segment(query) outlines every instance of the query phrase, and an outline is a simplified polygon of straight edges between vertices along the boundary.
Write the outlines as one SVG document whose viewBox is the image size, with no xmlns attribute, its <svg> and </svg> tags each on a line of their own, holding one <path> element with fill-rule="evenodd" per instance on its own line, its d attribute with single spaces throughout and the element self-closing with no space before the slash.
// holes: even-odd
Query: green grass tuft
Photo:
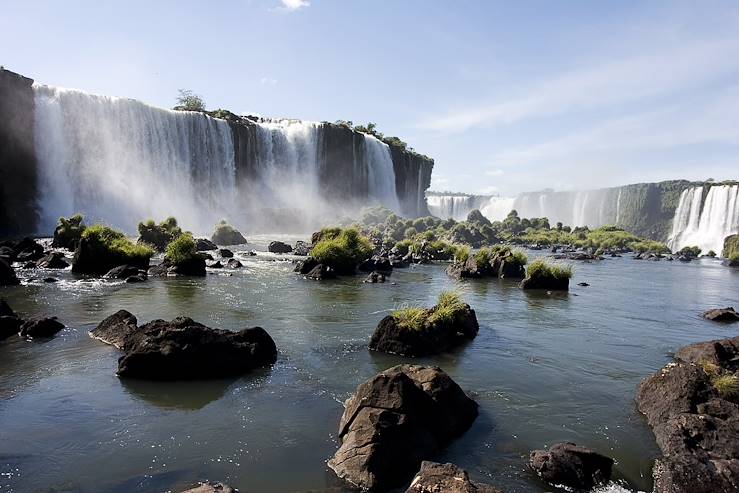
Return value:
<svg viewBox="0 0 739 493">
<path fill-rule="evenodd" d="M 340 231 L 338 235 L 321 239 L 314 247 L 310 255 L 320 263 L 330 266 L 335 269 L 338 273 L 349 273 L 354 272 L 356 265 L 370 257 L 374 250 L 372 243 L 366 236 L 362 235 L 358 229 L 354 228 L 349 228 Z"/>
<path fill-rule="evenodd" d="M 712 379 L 712 383 L 722 397 L 731 400 L 739 397 L 739 376 L 732 374 L 723 374 Z"/>
<path fill-rule="evenodd" d="M 154 250 L 150 247 L 146 245 L 137 245 L 126 238 L 124 234 L 106 226 L 99 224 L 95 224 L 85 229 L 82 234 L 82 238 L 95 245 L 105 248 L 112 253 L 118 254 L 124 257 L 139 259 L 148 259 L 154 254 Z"/>
<path fill-rule="evenodd" d="M 166 258 L 176 265 L 189 261 L 198 255 L 196 246 L 196 242 L 190 233 L 185 233 L 170 242 L 166 249 Z"/>
<path fill-rule="evenodd" d="M 424 324 L 427 318 L 427 310 L 420 307 L 406 307 L 392 312 L 392 315 L 396 320 L 399 326 L 403 329 L 415 331 L 419 331 L 424 328 Z"/>
<path fill-rule="evenodd" d="M 538 258 L 529 265 L 526 270 L 527 277 L 548 277 L 558 279 L 570 279 L 574 273 L 571 265 L 551 263 L 542 258 Z"/>
</svg>

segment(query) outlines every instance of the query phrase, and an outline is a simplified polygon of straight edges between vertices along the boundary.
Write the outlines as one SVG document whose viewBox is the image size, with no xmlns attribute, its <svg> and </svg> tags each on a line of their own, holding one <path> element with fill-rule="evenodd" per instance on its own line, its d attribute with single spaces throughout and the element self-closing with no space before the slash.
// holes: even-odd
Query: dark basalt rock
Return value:
<svg viewBox="0 0 739 493">
<path fill-rule="evenodd" d="M 33 338 L 48 338 L 53 336 L 64 328 L 64 324 L 58 321 L 56 317 L 51 317 L 47 318 L 38 318 L 29 320 L 25 322 L 20 326 L 19 333 L 20 337 Z"/>
<path fill-rule="evenodd" d="M 181 380 L 207 378 L 216 378 L 241 375 L 254 369 L 272 364 L 276 361 L 277 352 L 274 342 L 264 329 L 259 327 L 249 328 L 236 332 L 209 328 L 186 317 L 180 317 L 169 322 L 158 320 L 147 323 L 127 336 L 124 342 L 124 356 L 118 360 L 118 373 L 120 377 L 160 380 Z"/>
<path fill-rule="evenodd" d="M 367 283 L 384 283 L 386 282 L 386 278 L 384 274 L 377 272 L 373 272 L 362 282 Z"/>
<path fill-rule="evenodd" d="M 59 281 L 59 279 L 52 277 L 47 277 L 43 279 L 43 282 L 48 283 L 55 283 Z"/>
<path fill-rule="evenodd" d="M 297 241 L 292 253 L 297 256 L 309 256 L 311 249 L 311 245 L 310 245 L 303 241 Z"/>
<path fill-rule="evenodd" d="M 221 245 L 237 245 L 246 244 L 247 242 L 246 238 L 238 231 L 234 229 L 217 229 L 211 238 L 214 243 Z"/>
<path fill-rule="evenodd" d="M 233 488 L 220 482 L 216 483 L 210 482 L 201 483 L 196 487 L 187 490 L 180 493 L 239 493 L 239 490 Z"/>
<path fill-rule="evenodd" d="M 234 255 L 232 251 L 228 249 L 222 248 L 224 249 L 220 249 L 219 252 L 222 258 L 230 258 L 234 257 Z"/>
<path fill-rule="evenodd" d="M 51 252 L 37 262 L 37 268 L 56 269 L 63 269 L 69 267 L 69 263 L 65 261 L 64 255 L 58 252 Z"/>
<path fill-rule="evenodd" d="M 559 443 L 552 446 L 548 450 L 534 450 L 530 456 L 530 467 L 544 480 L 553 485 L 562 485 L 579 490 L 589 490 L 598 485 L 605 484 L 610 478 L 614 460 L 585 447 L 578 446 L 573 443 Z"/>
<path fill-rule="evenodd" d="M 473 255 L 471 256 L 464 262 L 456 262 L 447 268 L 447 274 L 456 279 L 460 279 L 479 278 L 492 275 L 492 266 L 483 265 L 479 265 Z"/>
<path fill-rule="evenodd" d="M 720 322 L 734 322 L 739 321 L 739 313 L 736 312 L 733 307 L 726 307 L 728 308 L 714 309 L 709 310 L 703 314 L 703 317 L 709 320 Z"/>
<path fill-rule="evenodd" d="M 358 266 L 358 270 L 362 272 L 378 272 L 386 274 L 391 273 L 393 268 L 391 261 L 388 257 L 373 256 L 372 258 L 368 259 L 363 262 Z"/>
<path fill-rule="evenodd" d="M 44 250 L 43 246 L 27 236 L 14 245 L 15 261 L 22 262 L 38 260 L 44 256 Z"/>
<path fill-rule="evenodd" d="M 22 267 L 22 269 L 26 270 L 35 269 L 37 266 L 36 262 L 32 261 L 28 261 L 30 262 L 26 262 Z"/>
<path fill-rule="evenodd" d="M 237 269 L 243 267 L 243 264 L 238 260 L 234 258 L 230 258 L 227 263 L 227 267 L 233 269 Z"/>
<path fill-rule="evenodd" d="M 206 261 L 206 267 L 216 269 L 220 269 L 224 267 L 220 261 Z"/>
<path fill-rule="evenodd" d="M 536 277 L 528 277 L 522 280 L 519 285 L 520 288 L 525 290 L 536 289 L 556 290 L 567 291 L 569 288 L 569 278 L 557 278 L 549 276 L 538 276 Z"/>
<path fill-rule="evenodd" d="M 472 481 L 466 471 L 450 463 L 442 464 L 434 462 L 423 461 L 420 469 L 412 481 L 410 486 L 405 493 L 502 493 L 501 491 L 487 484 Z"/>
<path fill-rule="evenodd" d="M 171 275 L 176 276 L 187 276 L 202 277 L 206 276 L 206 261 L 202 256 L 197 255 L 182 262 L 175 264 L 165 257 L 161 264 L 151 267 L 148 271 L 148 275 L 158 277 Z"/>
<path fill-rule="evenodd" d="M 669 364 L 657 373 L 644 380 L 637 390 L 637 406 L 645 416 L 655 435 L 656 440 L 664 456 L 657 460 L 654 467 L 655 493 L 726 493 L 739 491 L 739 406 L 720 394 L 712 384 L 710 378 L 700 365 L 713 364 L 722 373 L 733 373 L 739 369 L 739 336 L 735 338 L 698 343 L 681 348 L 676 355 L 677 362 Z"/>
<path fill-rule="evenodd" d="M 138 274 L 129 277 L 125 279 L 125 282 L 131 284 L 145 282 L 148 278 L 148 276 L 146 272 L 143 271 Z"/>
<path fill-rule="evenodd" d="M 578 286 L 585 287 L 591 286 L 590 285 L 590 284 L 586 282 L 582 282 L 578 283 Z"/>
<path fill-rule="evenodd" d="M 122 265 L 109 270 L 105 275 L 104 273 L 103 278 L 108 279 L 119 279 L 128 281 L 128 279 L 133 277 L 140 278 L 147 279 L 147 275 L 146 271 L 130 265 Z"/>
<path fill-rule="evenodd" d="M 196 238 L 196 249 L 198 252 L 205 251 L 210 251 L 217 250 L 218 246 L 212 241 L 205 238 Z"/>
<path fill-rule="evenodd" d="M 414 357 L 436 354 L 449 350 L 465 342 L 475 338 L 479 330 L 479 326 L 476 316 L 475 311 L 465 304 L 465 310 L 458 312 L 450 322 L 439 320 L 431 322 L 429 318 L 436 308 L 427 311 L 428 316 L 421 329 L 417 330 L 401 327 L 396 318 L 391 315 L 384 317 L 373 334 L 369 344 L 369 349 L 377 351 Z"/>
<path fill-rule="evenodd" d="M 0 341 L 18 333 L 23 322 L 16 314 L 4 299 L 0 299 Z"/>
<path fill-rule="evenodd" d="M 314 269 L 319 263 L 313 257 L 308 257 L 307 259 L 297 262 L 296 266 L 294 271 L 299 273 L 303 275 L 306 275 Z"/>
<path fill-rule="evenodd" d="M 119 349 L 123 349 L 127 337 L 137 330 L 137 320 L 135 316 L 126 310 L 120 310 L 103 320 L 97 327 L 89 332 L 90 337 L 111 345 Z"/>
<path fill-rule="evenodd" d="M 364 491 L 385 491 L 408 482 L 424 460 L 432 458 L 453 439 L 465 432 L 477 416 L 477 406 L 448 375 L 438 368 L 409 365 L 400 365 L 384 371 L 359 386 L 353 396 L 347 400 L 339 428 L 339 436 L 343 444 L 327 464 L 343 480 Z"/>
<path fill-rule="evenodd" d="M 0 261 L 3 261 L 11 265 L 15 258 L 15 253 L 12 247 L 8 245 L 2 244 L 0 247 Z"/>
<path fill-rule="evenodd" d="M 293 251 L 293 249 L 290 245 L 280 241 L 271 241 L 268 246 L 268 251 L 272 253 L 281 254 L 287 254 Z"/>
<path fill-rule="evenodd" d="M 114 251 L 110 250 L 106 247 L 101 247 L 97 240 L 82 237 L 77 245 L 74 256 L 72 266 L 72 272 L 89 274 L 102 275 L 119 266 L 127 264 L 142 270 L 147 270 L 149 267 L 149 258 L 139 258 L 133 257 Z"/>
<path fill-rule="evenodd" d="M 17 277 L 12 267 L 7 263 L 4 260 L 0 259 L 0 286 L 18 285 L 20 282 Z"/>
<path fill-rule="evenodd" d="M 320 280 L 335 279 L 336 275 L 335 271 L 328 266 L 321 264 L 316 264 L 306 275 L 307 278 L 315 280 Z"/>
</svg>

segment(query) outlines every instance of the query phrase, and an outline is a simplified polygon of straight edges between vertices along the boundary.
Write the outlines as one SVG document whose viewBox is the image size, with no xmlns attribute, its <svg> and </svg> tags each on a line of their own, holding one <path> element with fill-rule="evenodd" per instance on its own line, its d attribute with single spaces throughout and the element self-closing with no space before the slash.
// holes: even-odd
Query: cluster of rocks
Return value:
<svg viewBox="0 0 739 493">
<path fill-rule="evenodd" d="M 64 324 L 58 321 L 56 317 L 44 317 L 25 320 L 19 317 L 12 309 L 5 300 L 0 299 L 0 340 L 4 340 L 16 334 L 24 338 L 33 339 L 44 338 L 48 338 L 53 336 L 64 328 Z"/>
<path fill-rule="evenodd" d="M 372 336 L 369 345 L 369 349 L 376 351 L 413 357 L 417 357 L 441 353 L 451 349 L 475 338 L 479 330 L 479 326 L 475 311 L 469 305 L 464 304 L 463 308 L 455 312 L 451 319 L 434 317 L 434 313 L 439 307 L 434 307 L 425 311 L 424 317 L 420 328 L 412 328 L 404 327 L 400 321 L 393 315 L 388 315 L 381 320 Z"/>
<path fill-rule="evenodd" d="M 714 379 L 721 376 L 735 382 L 739 364 L 739 337 L 692 344 L 682 348 L 675 354 L 675 361 L 641 382 L 637 394 L 638 408 L 645 416 L 664 455 L 655 462 L 653 473 L 655 493 L 726 493 L 739 491 L 739 407 L 734 389 L 722 390 Z"/>
<path fill-rule="evenodd" d="M 50 250 L 45 250 L 44 246 L 31 238 L 26 237 L 18 241 L 8 240 L 0 242 L 0 286 L 9 285 L 18 285 L 20 282 L 14 269 L 14 264 L 23 269 L 64 269 L 70 266 L 63 253 Z"/>
<path fill-rule="evenodd" d="M 125 354 L 119 359 L 117 374 L 122 377 L 157 380 L 180 380 L 224 377 L 241 375 L 257 368 L 270 365 L 276 361 L 277 351 L 274 341 L 262 327 L 247 328 L 236 332 L 210 328 L 187 317 L 179 317 L 171 321 L 157 320 L 138 326 L 136 317 L 126 310 L 121 310 L 103 320 L 89 335 L 122 350 Z"/>
<path fill-rule="evenodd" d="M 455 262 L 447 268 L 447 274 L 456 279 L 474 279 L 488 277 L 493 277 L 511 279 L 522 279 L 525 275 L 525 267 L 515 259 L 513 253 L 509 250 L 498 252 L 488 261 L 480 263 L 475 255 L 471 255 L 463 262 Z"/>
</svg>

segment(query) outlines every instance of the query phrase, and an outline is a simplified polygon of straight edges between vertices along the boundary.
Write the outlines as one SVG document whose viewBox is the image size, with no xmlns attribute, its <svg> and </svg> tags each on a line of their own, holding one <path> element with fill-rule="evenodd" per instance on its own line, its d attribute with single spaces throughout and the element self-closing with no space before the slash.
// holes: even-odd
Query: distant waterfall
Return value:
<svg viewBox="0 0 739 493">
<path fill-rule="evenodd" d="M 681 195 L 674 217 L 672 231 L 668 244 L 673 251 L 677 251 L 686 246 L 699 246 L 705 254 L 711 250 L 720 255 L 722 250 L 725 237 L 739 232 L 739 185 L 721 185 L 710 187 L 704 201 L 704 187 L 695 187 L 684 190 Z"/>
<path fill-rule="evenodd" d="M 78 91 L 35 85 L 35 134 L 39 173 L 40 232 L 50 233 L 59 217 L 81 212 L 92 222 L 100 221 L 129 232 L 135 231 L 138 222 L 150 218 L 160 220 L 173 214 L 184 227 L 199 233 L 208 233 L 217 221 L 224 218 L 243 228 L 265 219 L 264 210 L 293 211 L 291 216 L 303 218 L 325 216 L 336 217 L 348 213 L 345 206 L 381 204 L 398 212 L 399 204 L 393 159 L 389 146 L 370 135 L 356 133 L 340 134 L 326 124 L 293 120 L 270 120 L 248 121 L 236 129 L 227 122 L 198 112 L 175 111 L 153 107 L 134 100 L 94 95 Z"/>
<path fill-rule="evenodd" d="M 486 196 L 477 196 L 471 195 L 467 196 L 461 195 L 429 195 L 426 199 L 429 210 L 432 215 L 445 219 L 450 218 L 460 221 L 465 220 L 470 212 L 475 209 L 479 209 L 485 214 L 482 210 L 490 197 Z"/>
<path fill-rule="evenodd" d="M 234 213 L 235 185 L 235 167 L 233 141 L 228 123 L 196 112 L 178 112 L 151 107 L 135 100 L 93 95 L 81 92 L 44 86 L 35 86 L 36 96 L 36 151 L 39 164 L 39 202 L 41 213 L 40 229 L 47 232 L 52 230 L 59 216 L 84 211 L 89 221 L 102 221 L 134 232 L 137 223 L 148 218 L 162 219 L 169 214 L 188 218 L 187 227 L 210 229 L 218 219 Z"/>
</svg>

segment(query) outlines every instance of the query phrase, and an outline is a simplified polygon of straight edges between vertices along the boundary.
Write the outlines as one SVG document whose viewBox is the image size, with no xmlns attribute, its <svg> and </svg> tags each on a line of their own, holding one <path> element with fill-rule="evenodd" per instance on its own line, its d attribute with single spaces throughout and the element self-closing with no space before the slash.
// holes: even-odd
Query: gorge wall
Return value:
<svg viewBox="0 0 739 493">
<path fill-rule="evenodd" d="M 428 215 L 424 194 L 430 184 L 433 160 L 389 145 L 371 136 L 337 124 L 240 117 L 222 110 L 210 113 L 166 110 L 129 99 L 103 96 L 42 85 L 7 71 L 0 71 L 0 121 L 11 123 L 0 127 L 0 138 L 13 144 L 4 148 L 24 150 L 0 154 L 0 170 L 7 178 L 0 193 L 6 215 L 1 224 L 3 236 L 34 232 L 49 234 L 59 216 L 82 212 L 90 223 L 98 220 L 132 233 L 140 220 L 175 215 L 185 228 L 207 234 L 217 221 L 224 218 L 244 230 L 306 230 L 369 205 L 381 204 L 407 217 Z"/>
</svg>

